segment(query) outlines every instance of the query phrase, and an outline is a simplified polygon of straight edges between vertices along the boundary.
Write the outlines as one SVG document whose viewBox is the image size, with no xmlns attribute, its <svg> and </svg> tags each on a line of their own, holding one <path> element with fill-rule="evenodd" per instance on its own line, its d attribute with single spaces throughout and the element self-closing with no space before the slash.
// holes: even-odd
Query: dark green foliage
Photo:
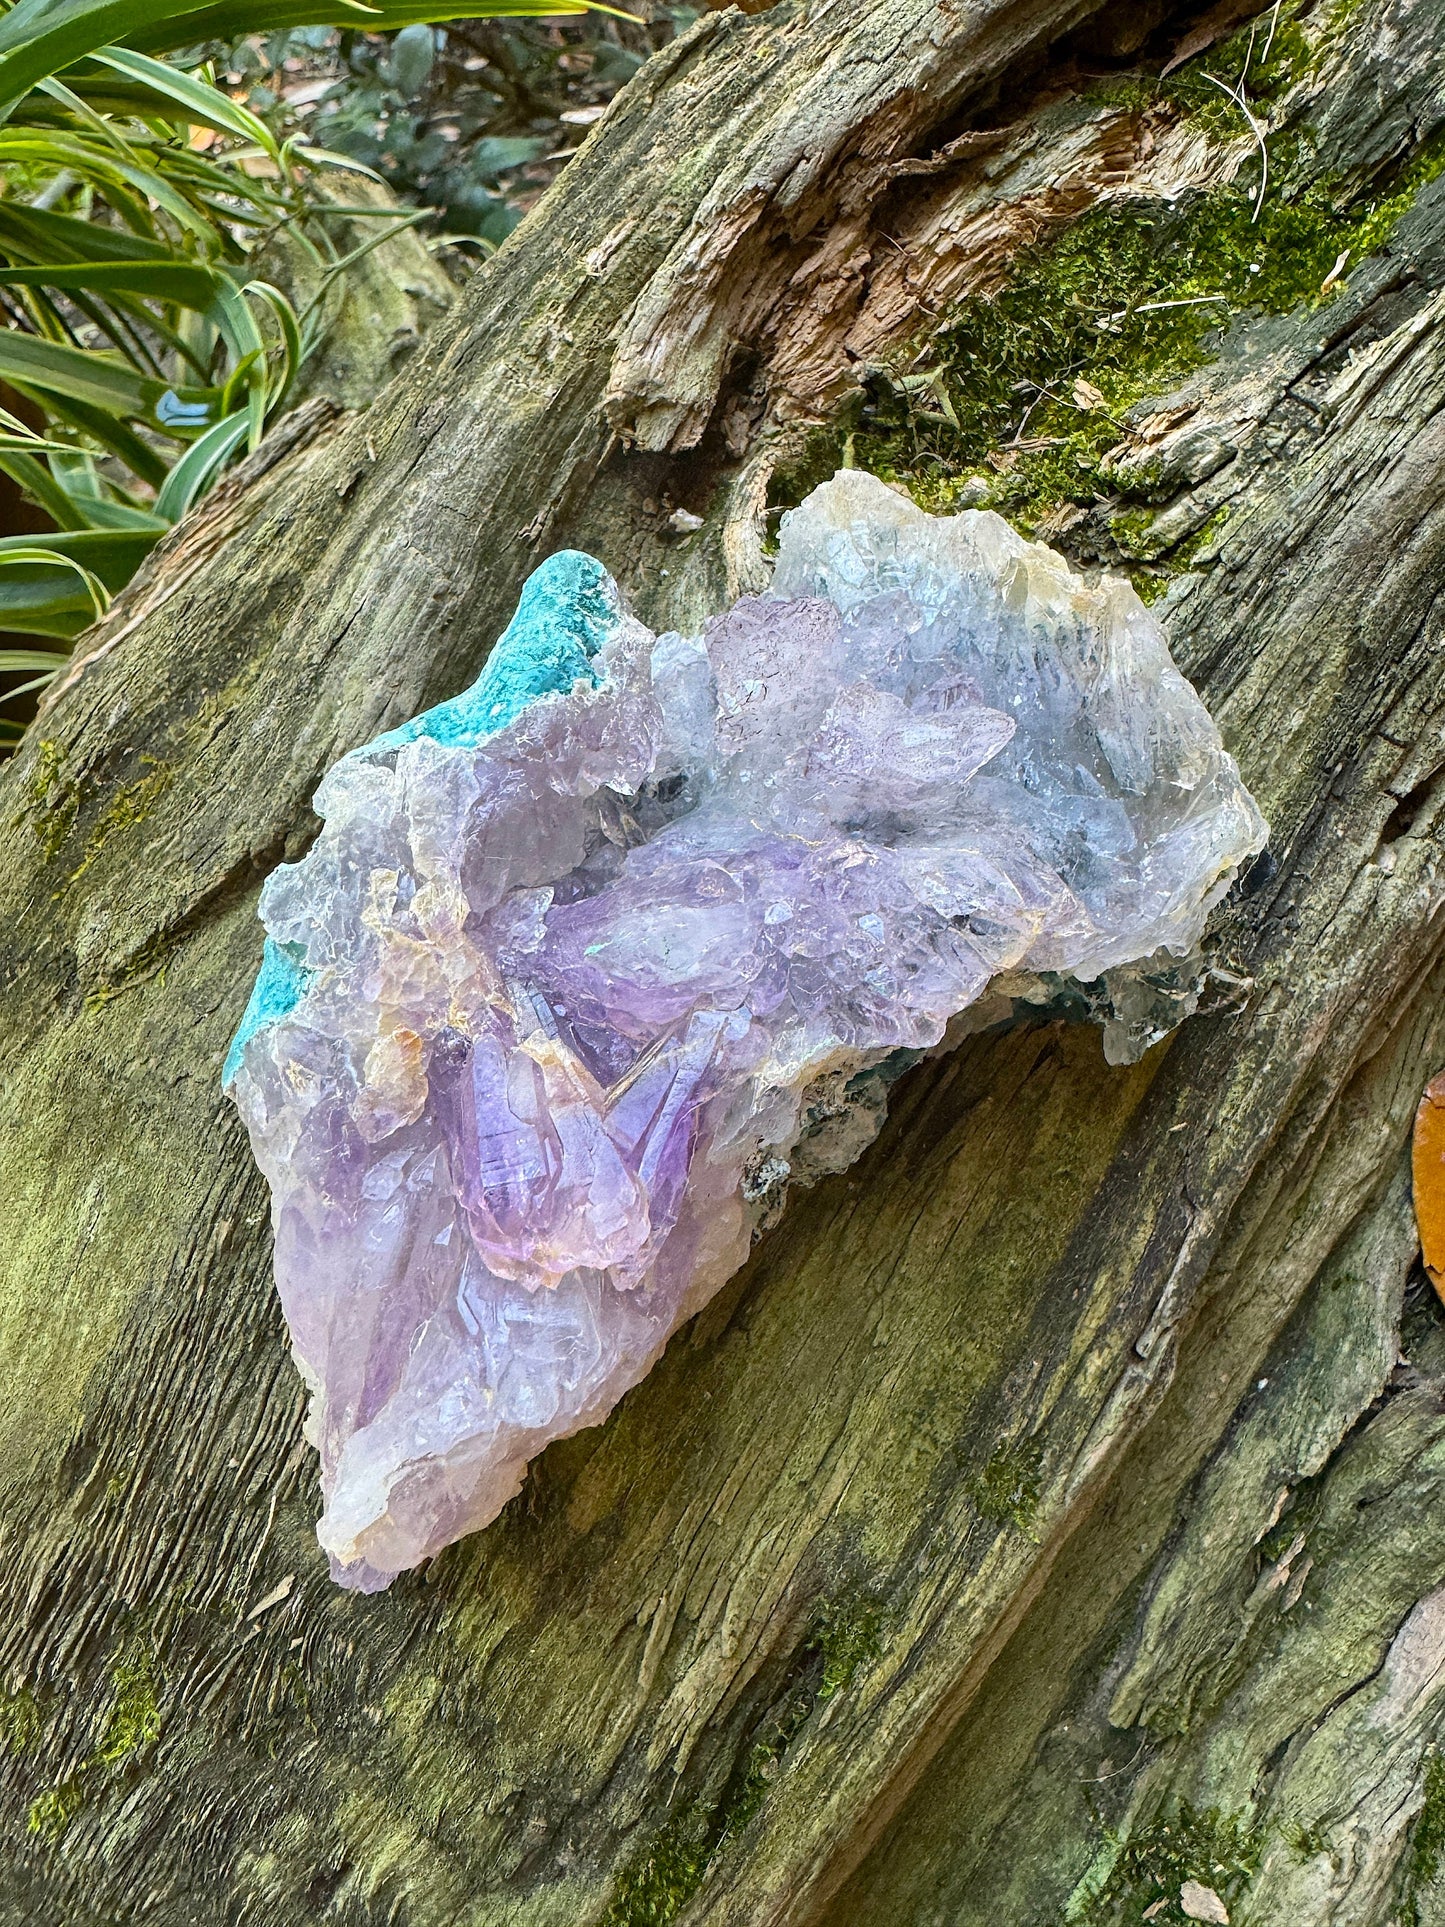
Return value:
<svg viewBox="0 0 1445 1927">
<path fill-rule="evenodd" d="M 324 24 L 351 20 L 355 7 L 347 0 L 211 0 L 210 4 L 190 5 L 184 0 L 73 0 L 59 8 L 50 0 L 16 0 L 0 20 L 0 114 L 53 74 L 68 70 L 96 51 L 121 45 L 157 55 L 200 41 L 228 39 L 249 31 L 305 27 L 318 19 Z M 425 18 L 447 18 L 452 12 L 493 13 L 497 0 L 425 0 L 420 8 L 406 0 L 383 0 L 367 7 L 375 30 L 405 28 L 420 12 Z M 501 0 L 508 11 L 536 14 L 579 11 L 586 0 Z"/>
<path fill-rule="evenodd" d="M 205 34 L 233 33 L 258 17 L 254 10 L 136 3 L 128 10 L 96 0 L 76 0 L 58 13 L 37 0 L 22 0 L 0 16 L 0 143 L 7 192 L 0 204 L 0 476 L 11 497 L 0 533 L 0 645 L 20 636 L 67 645 L 126 583 L 151 545 L 203 495 L 230 461 L 258 443 L 322 335 L 327 295 L 370 241 L 343 253 L 341 218 L 370 213 L 377 240 L 388 232 L 387 209 L 347 209 L 319 183 L 336 159 L 307 150 L 302 126 L 269 123 L 217 79 L 199 47 L 169 63 L 147 54 Z M 0 647 L 1 751 L 18 741 L 40 689 L 64 667 L 66 647 Z M 435 29 L 415 22 L 394 36 L 348 36 L 370 52 L 377 85 L 408 101 L 430 85 Z M 255 266 L 269 237 L 283 230 L 314 266 L 317 295 L 300 310 Z M 467 10 L 485 14 L 498 3 L 531 14 L 577 10 L 572 0 L 474 0 Z M 332 29 L 274 33 L 273 48 L 334 49 Z M 258 16 L 281 25 L 308 17 L 301 1 Z M 375 25 L 408 20 L 408 8 L 374 11 Z M 414 166 L 392 168 L 404 188 L 421 180 Z M 534 139 L 521 144 L 530 159 L 548 143 Z"/>
<path fill-rule="evenodd" d="M 439 230 L 496 247 L 555 175 L 590 123 L 561 117 L 597 115 L 652 50 L 692 23 L 698 10 L 685 5 L 659 8 L 647 27 L 596 14 L 571 22 L 467 20 L 440 29 L 416 24 L 393 36 L 319 29 L 246 40 L 220 51 L 218 61 L 230 81 L 279 133 L 304 130 L 307 139 L 377 170 L 400 197 L 437 210 Z"/>
</svg>

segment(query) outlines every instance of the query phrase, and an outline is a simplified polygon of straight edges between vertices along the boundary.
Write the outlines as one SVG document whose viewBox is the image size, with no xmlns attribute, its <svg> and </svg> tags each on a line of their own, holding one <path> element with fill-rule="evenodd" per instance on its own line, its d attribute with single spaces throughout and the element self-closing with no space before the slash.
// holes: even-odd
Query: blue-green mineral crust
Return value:
<svg viewBox="0 0 1445 1927">
<path fill-rule="evenodd" d="M 247 1006 L 227 1054 L 222 1073 L 223 1089 L 229 1086 L 240 1067 L 245 1046 L 254 1033 L 285 1018 L 304 996 L 313 973 L 268 936 L 264 944 L 262 962 Z"/>
<path fill-rule="evenodd" d="M 582 552 L 564 549 L 541 563 L 525 584 L 515 613 L 472 687 L 349 753 L 364 759 L 426 737 L 444 747 L 473 747 L 513 722 L 528 705 L 546 696 L 568 694 L 580 683 L 594 688 L 599 680 L 592 662 L 620 618 L 616 588 L 601 562 Z M 284 1019 L 301 1001 L 314 974 L 268 937 L 249 1003 L 224 1061 L 221 1084 L 228 1088 L 239 1069 L 246 1044 L 259 1031 Z"/>
<path fill-rule="evenodd" d="M 425 737 L 445 747 L 473 747 L 514 720 L 529 704 L 545 696 L 569 694 L 578 682 L 596 686 L 593 660 L 619 617 L 616 591 L 603 565 L 585 553 L 564 549 L 546 560 L 526 581 L 514 617 L 470 688 L 381 736 L 352 754 L 368 757 Z"/>
</svg>

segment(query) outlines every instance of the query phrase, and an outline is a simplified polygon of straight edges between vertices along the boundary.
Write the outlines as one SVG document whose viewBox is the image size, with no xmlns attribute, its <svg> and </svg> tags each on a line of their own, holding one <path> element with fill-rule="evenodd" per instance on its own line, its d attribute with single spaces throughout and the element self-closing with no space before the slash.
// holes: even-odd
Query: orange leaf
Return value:
<svg viewBox="0 0 1445 1927">
<path fill-rule="evenodd" d="M 1425 1268 L 1438 1293 L 1445 1301 L 1445 1071 L 1430 1080 L 1417 1111 L 1413 1139 L 1413 1186 L 1415 1210 Z"/>
</svg>

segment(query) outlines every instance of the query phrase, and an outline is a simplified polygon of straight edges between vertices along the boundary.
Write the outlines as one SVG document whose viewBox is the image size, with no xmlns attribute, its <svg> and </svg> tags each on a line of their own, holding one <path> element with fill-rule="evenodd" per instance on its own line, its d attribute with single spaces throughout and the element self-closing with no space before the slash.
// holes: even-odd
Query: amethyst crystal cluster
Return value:
<svg viewBox="0 0 1445 1927">
<path fill-rule="evenodd" d="M 266 957 L 225 1073 L 274 1196 L 276 1274 L 320 1454 L 325 1506 L 318 1533 L 341 1583 L 370 1590 L 498 1514 L 546 1442 L 598 1422 L 741 1261 L 786 1180 L 848 1162 L 877 1128 L 886 1078 L 934 1046 L 991 985 L 1016 998 L 1049 976 L 1115 983 L 1159 951 L 1186 956 L 1243 858 L 1262 847 L 1265 827 L 1206 711 L 1172 663 L 1157 625 L 1123 582 L 1087 582 L 988 512 L 935 520 L 865 473 L 843 472 L 783 521 L 774 587 L 708 622 L 701 637 L 654 636 L 625 612 L 601 564 L 571 551 L 544 563 L 473 688 L 341 759 L 315 798 L 324 828 L 304 861 L 276 870 L 262 894 Z"/>
</svg>

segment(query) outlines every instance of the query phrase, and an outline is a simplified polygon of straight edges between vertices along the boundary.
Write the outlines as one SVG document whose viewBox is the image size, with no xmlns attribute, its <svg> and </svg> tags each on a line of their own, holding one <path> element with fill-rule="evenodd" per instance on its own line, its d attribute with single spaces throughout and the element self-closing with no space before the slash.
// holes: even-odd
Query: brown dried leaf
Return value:
<svg viewBox="0 0 1445 1927">
<path fill-rule="evenodd" d="M 1435 1076 L 1427 1086 L 1416 1115 L 1413 1140 L 1413 1186 L 1415 1210 L 1425 1268 L 1438 1293 L 1445 1302 L 1445 1071 Z"/>
</svg>

